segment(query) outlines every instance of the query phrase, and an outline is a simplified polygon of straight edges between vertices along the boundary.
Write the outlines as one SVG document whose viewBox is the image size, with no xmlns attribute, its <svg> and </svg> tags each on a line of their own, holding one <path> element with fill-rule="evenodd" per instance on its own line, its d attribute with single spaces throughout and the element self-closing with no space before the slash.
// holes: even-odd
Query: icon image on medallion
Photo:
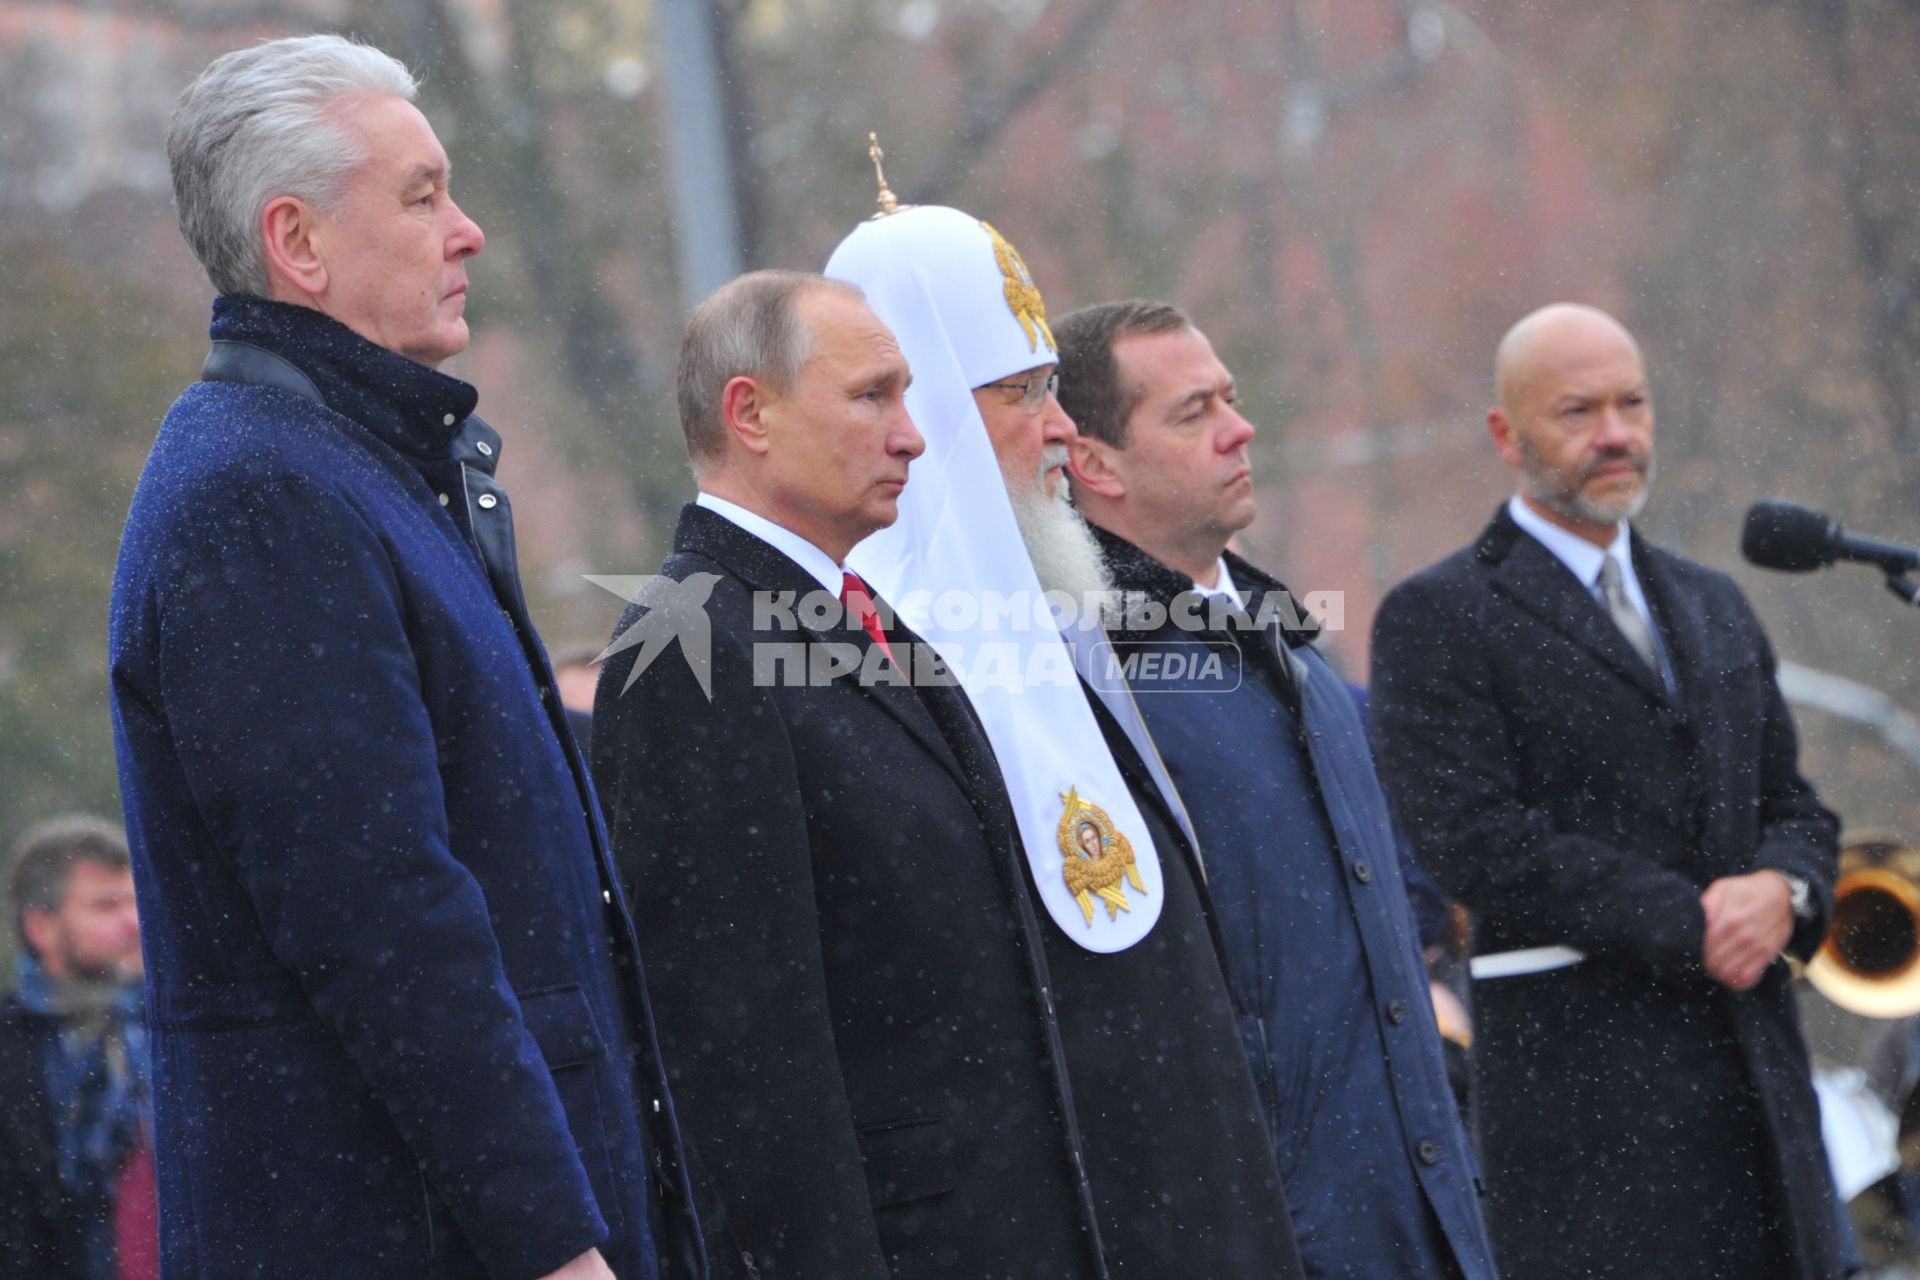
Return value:
<svg viewBox="0 0 1920 1280">
<path fill-rule="evenodd" d="M 1106 905 L 1109 920 L 1116 919 L 1119 911 L 1132 910 L 1124 888 L 1128 883 L 1143 896 L 1146 892 L 1129 838 L 1116 829 L 1110 817 L 1102 808 L 1079 797 L 1076 787 L 1061 795 L 1065 808 L 1057 830 L 1057 841 L 1063 857 L 1062 877 L 1080 908 L 1088 928 L 1094 924 L 1096 897 Z"/>
</svg>

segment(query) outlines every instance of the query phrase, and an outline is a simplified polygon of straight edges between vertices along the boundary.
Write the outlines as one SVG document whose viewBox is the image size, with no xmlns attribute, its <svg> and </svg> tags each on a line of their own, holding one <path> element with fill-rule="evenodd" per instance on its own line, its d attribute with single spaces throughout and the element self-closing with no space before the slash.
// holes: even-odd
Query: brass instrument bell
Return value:
<svg viewBox="0 0 1920 1280">
<path fill-rule="evenodd" d="M 1896 1018 L 1920 1013 L 1920 851 L 1887 836 L 1874 835 L 1852 839 L 1842 851 L 1828 936 L 1804 975 L 1822 995 L 1840 1008 L 1865 1017 Z"/>
</svg>

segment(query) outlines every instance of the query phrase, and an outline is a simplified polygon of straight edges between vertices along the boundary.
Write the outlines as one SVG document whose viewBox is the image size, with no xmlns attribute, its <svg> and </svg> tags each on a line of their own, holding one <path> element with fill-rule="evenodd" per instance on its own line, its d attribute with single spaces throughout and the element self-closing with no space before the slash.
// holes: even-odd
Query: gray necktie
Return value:
<svg viewBox="0 0 1920 1280">
<path fill-rule="evenodd" d="M 1620 563 L 1609 553 L 1604 557 L 1599 579 L 1605 603 L 1615 624 L 1634 650 L 1652 671 L 1659 674 L 1660 666 L 1649 625 L 1625 594 Z"/>
</svg>

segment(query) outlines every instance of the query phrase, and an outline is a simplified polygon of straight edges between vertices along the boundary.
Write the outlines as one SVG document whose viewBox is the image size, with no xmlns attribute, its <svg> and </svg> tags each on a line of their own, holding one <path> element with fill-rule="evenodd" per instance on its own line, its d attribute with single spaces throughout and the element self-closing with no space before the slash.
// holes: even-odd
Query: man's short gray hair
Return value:
<svg viewBox="0 0 1920 1280">
<path fill-rule="evenodd" d="M 798 312 L 798 300 L 811 289 L 829 289 L 863 300 L 865 295 L 857 286 L 816 274 L 782 270 L 764 270 L 743 275 L 723 286 L 698 306 L 682 338 L 676 372 L 679 409 L 690 458 L 697 473 L 724 456 L 726 435 L 722 398 L 727 383 L 735 377 L 750 376 L 777 393 L 787 391 L 812 352 L 815 336 Z"/>
<path fill-rule="evenodd" d="M 279 39 L 229 53 L 213 61 L 181 95 L 170 123 L 167 148 L 180 230 L 219 294 L 266 294 L 269 285 L 258 219 L 268 202 L 290 194 L 332 213 L 351 171 L 367 158 L 335 114 L 342 102 L 370 95 L 391 95 L 412 101 L 418 84 L 404 64 L 378 49 L 333 34 Z"/>
</svg>

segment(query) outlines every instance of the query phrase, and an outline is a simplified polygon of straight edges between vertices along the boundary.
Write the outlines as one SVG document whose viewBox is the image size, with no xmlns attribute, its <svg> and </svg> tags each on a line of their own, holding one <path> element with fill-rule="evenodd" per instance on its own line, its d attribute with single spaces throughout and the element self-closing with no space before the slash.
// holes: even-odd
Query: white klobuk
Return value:
<svg viewBox="0 0 1920 1280">
<path fill-rule="evenodd" d="M 1043 305 L 1017 252 L 985 223 L 955 209 L 921 205 L 863 223 L 833 252 L 825 274 L 862 287 L 876 313 L 894 331 L 913 374 L 906 405 L 926 444 L 900 500 L 898 521 L 854 547 L 848 562 L 956 671 L 992 742 L 1041 899 L 1058 927 L 1077 944 L 1099 954 L 1124 950 L 1144 938 L 1160 916 L 1165 889 L 1158 854 L 1076 677 L 1076 654 L 1046 610 L 1028 609 L 1012 623 L 988 608 L 953 607 L 961 599 L 1039 602 L 1043 593 L 1023 541 L 972 389 L 1057 360 Z M 1131 864 L 1116 878 L 1117 859 L 1130 844 Z M 1091 641 L 1081 642 L 1078 657 L 1084 663 Z"/>
</svg>

